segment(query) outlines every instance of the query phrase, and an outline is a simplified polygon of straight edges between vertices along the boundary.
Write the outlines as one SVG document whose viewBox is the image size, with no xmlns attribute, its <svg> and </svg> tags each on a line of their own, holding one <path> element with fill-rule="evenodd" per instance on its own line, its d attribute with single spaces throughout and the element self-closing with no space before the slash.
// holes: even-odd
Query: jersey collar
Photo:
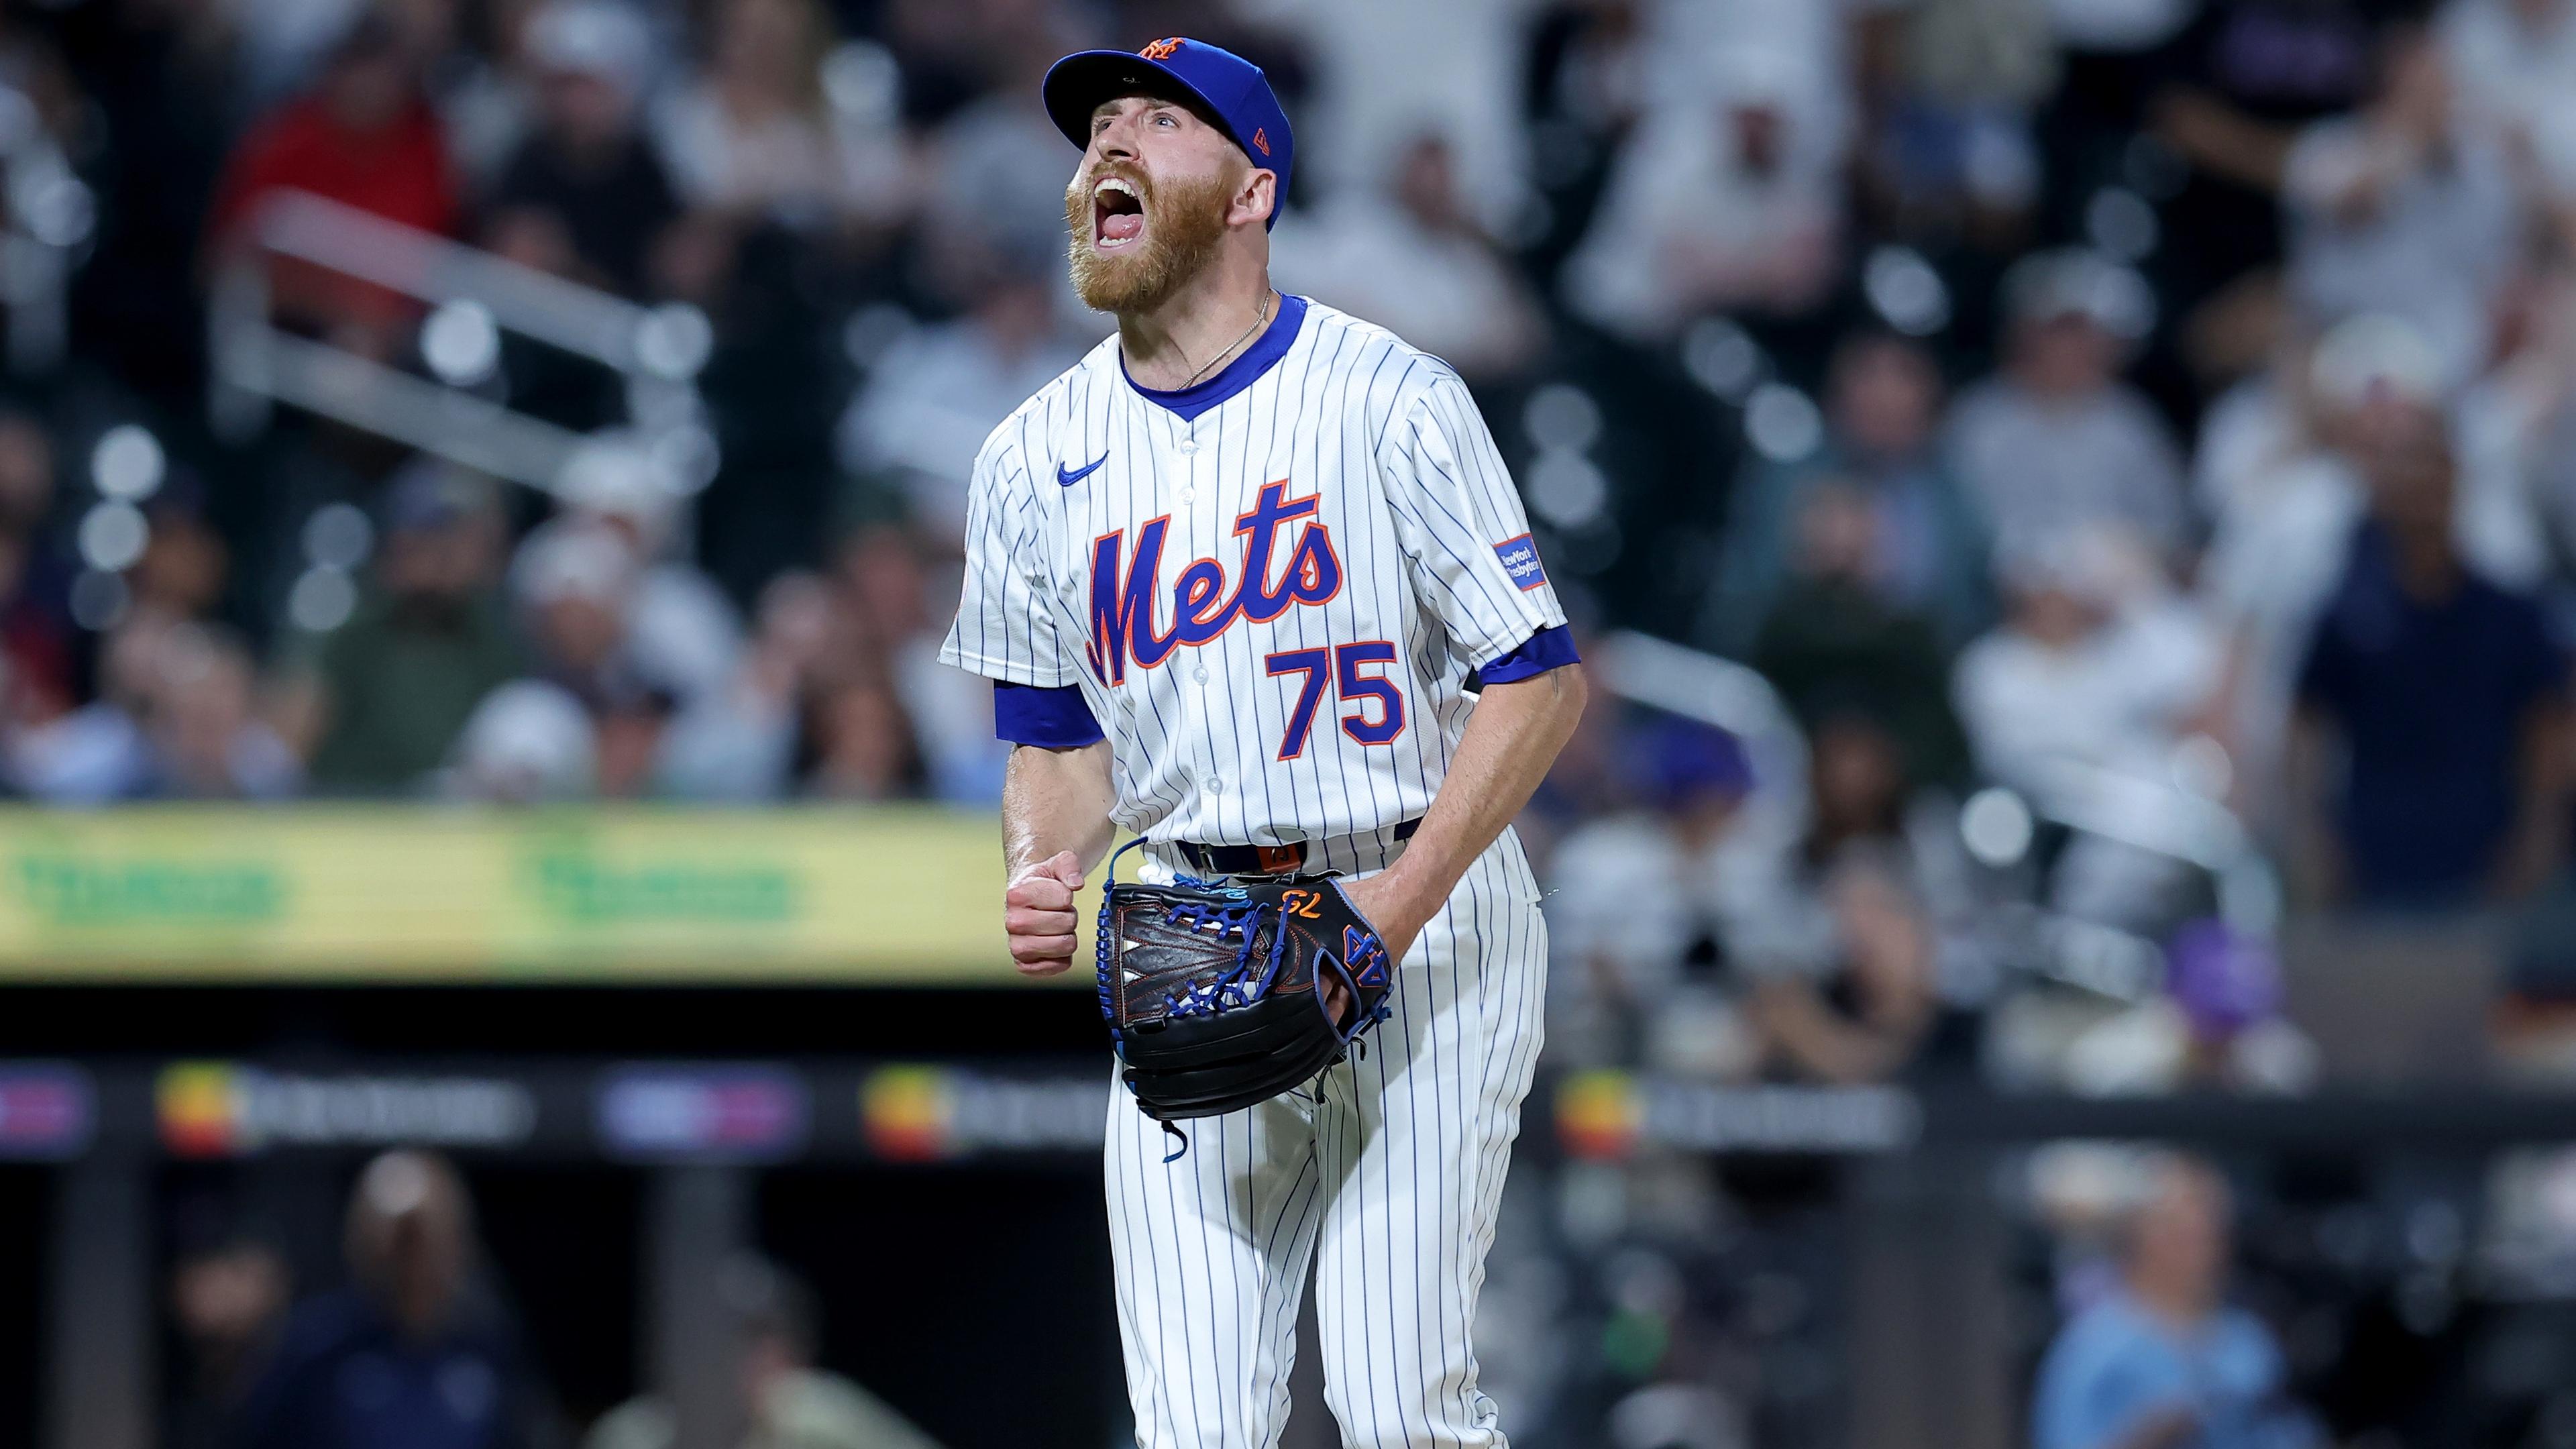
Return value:
<svg viewBox="0 0 2576 1449">
<path fill-rule="evenodd" d="M 1239 394 L 1277 364 L 1298 339 L 1307 310 L 1307 300 L 1294 294 L 1283 294 L 1280 310 L 1259 338 L 1244 352 L 1213 377 L 1184 389 L 1155 390 L 1136 383 L 1126 371 L 1122 351 L 1119 363 L 1121 375 L 1136 394 L 1190 421 Z"/>
</svg>

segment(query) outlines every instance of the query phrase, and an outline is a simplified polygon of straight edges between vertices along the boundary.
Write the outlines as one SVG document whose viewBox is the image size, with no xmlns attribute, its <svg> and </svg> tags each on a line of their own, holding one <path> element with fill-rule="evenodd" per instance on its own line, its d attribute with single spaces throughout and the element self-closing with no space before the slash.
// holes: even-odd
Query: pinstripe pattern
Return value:
<svg viewBox="0 0 2576 1449">
<path fill-rule="evenodd" d="M 1078 686 L 1110 740 L 1117 823 L 1160 842 L 1325 843 L 1318 865 L 1361 873 L 1382 863 L 1393 826 L 1428 809 L 1468 722 L 1465 676 L 1565 619 L 1543 579 L 1516 580 L 1496 548 L 1526 542 L 1528 522 L 1490 436 L 1457 375 L 1378 328 L 1310 302 L 1281 310 L 1295 341 L 1247 386 L 1191 419 L 1138 393 L 1125 379 L 1114 337 L 1019 409 L 985 444 L 973 473 L 964 597 L 942 659 L 987 677 L 1041 687 Z M 1284 1426 L 1297 1305 L 1313 1262 L 1329 1402 L 1349 1445 L 1380 1449 L 1505 1445 L 1477 1379 L 1469 1333 L 1508 1157 L 1539 1045 L 1546 939 L 1526 858 L 1509 832 L 1475 864 L 1401 966 L 1393 1016 L 1372 1035 L 1367 1056 L 1327 1071 L 1308 1089 L 1192 1128 L 1192 1150 L 1165 1165 L 1163 1134 L 1117 1094 L 1105 1167 L 1127 1368 L 1142 1449 L 1267 1449 Z M 1155 519 L 1163 552 L 1142 594 L 1152 617 L 1105 635 L 1096 627 L 1100 540 L 1114 536 L 1099 597 L 1116 602 Z M 1261 559 L 1237 528 L 1282 479 L 1268 506 L 1290 518 Z M 1328 538 L 1340 587 L 1292 567 L 1300 548 Z M 1388 737 L 1393 708 L 1371 685 L 1381 678 L 1401 703 L 1406 727 Z M 1176 597 L 1184 578 L 1214 569 L 1224 584 Z M 1216 633 L 1228 597 L 1262 602 Z M 1263 615 L 1300 577 L 1314 596 Z M 1291 732 L 1301 695 L 1315 703 L 1311 730 Z M 1208 627 L 1164 653 L 1185 615 Z M 1157 846 L 1147 872 L 1167 875 L 1177 856 Z"/>
<path fill-rule="evenodd" d="M 1447 365 L 1350 316 L 1309 302 L 1297 337 L 1279 362 L 1238 394 L 1190 421 L 1141 396 L 1124 380 L 1115 336 L 1005 420 L 979 453 L 970 497 L 964 598 L 941 658 L 985 677 L 1050 688 L 1078 684 L 1113 745 L 1118 824 L 1157 839 L 1246 844 L 1340 837 L 1388 826 L 1426 810 L 1467 720 L 1466 674 L 1565 619 L 1551 587 L 1518 588 L 1493 549 L 1529 531 L 1517 493 L 1467 392 Z M 1214 560 L 1232 587 L 1246 570 L 1236 522 L 1277 479 L 1290 499 L 1318 498 L 1315 516 L 1286 525 L 1265 564 L 1269 581 L 1282 578 L 1305 521 L 1327 532 L 1344 580 L 1328 602 L 1291 605 L 1269 622 L 1243 621 L 1148 668 L 1131 661 L 1114 687 L 1090 667 L 1094 542 L 1116 532 L 1125 559 L 1149 520 L 1168 517 L 1151 628 L 1173 628 L 1175 582 L 1192 560 Z M 1345 717 L 1377 721 L 1378 706 L 1344 699 L 1331 678 L 1304 741 L 1286 739 L 1301 677 L 1267 672 L 1273 653 L 1390 640 L 1398 661 L 1380 671 L 1400 690 L 1407 727 L 1388 744 L 1363 744 L 1341 726 Z M 1099 468 L 1067 488 L 1056 477 L 1098 461 Z"/>
<path fill-rule="evenodd" d="M 1166 1136 L 1117 1092 L 1110 1109 L 1106 1179 L 1122 1334 L 1140 1449 L 1270 1449 L 1285 1427 L 1296 1312 L 1310 1253 L 1317 1262 L 1318 1317 L 1328 1406 L 1354 1449 L 1498 1449 L 1508 1443 L 1478 1385 L 1470 1332 L 1510 1150 L 1542 1037 L 1545 936 L 1534 883 L 1516 837 L 1508 833 L 1472 868 L 1399 971 L 1395 1013 L 1369 1039 L 1368 1054 L 1326 1071 L 1309 1089 L 1190 1127 L 1191 1151 L 1166 1165 Z"/>
</svg>

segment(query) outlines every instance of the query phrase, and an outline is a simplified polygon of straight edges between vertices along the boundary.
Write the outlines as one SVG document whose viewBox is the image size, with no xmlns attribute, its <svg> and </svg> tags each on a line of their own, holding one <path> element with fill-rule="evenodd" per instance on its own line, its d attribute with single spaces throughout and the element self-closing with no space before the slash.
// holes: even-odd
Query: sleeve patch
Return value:
<svg viewBox="0 0 2576 1449">
<path fill-rule="evenodd" d="M 1524 591 L 1543 586 L 1548 582 L 1531 534 L 1524 534 L 1494 545 L 1494 551 L 1515 586 Z"/>
</svg>

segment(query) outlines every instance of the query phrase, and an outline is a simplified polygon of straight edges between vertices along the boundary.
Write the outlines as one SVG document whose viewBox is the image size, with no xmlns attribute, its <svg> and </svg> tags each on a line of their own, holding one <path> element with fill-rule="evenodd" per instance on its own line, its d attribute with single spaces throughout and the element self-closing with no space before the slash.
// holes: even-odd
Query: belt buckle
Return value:
<svg viewBox="0 0 2576 1449">
<path fill-rule="evenodd" d="M 1265 875 L 1281 875 L 1294 874 L 1302 868 L 1306 858 L 1305 842 L 1293 842 L 1285 845 L 1252 845 L 1257 873 Z"/>
</svg>

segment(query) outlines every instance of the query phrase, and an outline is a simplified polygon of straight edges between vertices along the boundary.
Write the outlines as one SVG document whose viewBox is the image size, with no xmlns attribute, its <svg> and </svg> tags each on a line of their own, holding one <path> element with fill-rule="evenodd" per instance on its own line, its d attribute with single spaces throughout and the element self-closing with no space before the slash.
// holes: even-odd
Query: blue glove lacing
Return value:
<svg viewBox="0 0 2576 1449">
<path fill-rule="evenodd" d="M 1284 961 L 1285 929 L 1274 931 L 1271 947 L 1257 977 L 1250 976 L 1256 964 L 1256 940 L 1265 914 L 1276 916 L 1276 907 L 1269 902 L 1247 902 L 1222 906 L 1201 902 L 1170 906 L 1166 914 L 1167 922 L 1196 931 L 1211 931 L 1221 940 L 1234 940 L 1238 943 L 1235 968 L 1222 975 L 1193 985 L 1166 999 L 1168 1016 L 1173 1019 L 1208 1016 L 1249 1006 L 1265 997 Z"/>
</svg>

